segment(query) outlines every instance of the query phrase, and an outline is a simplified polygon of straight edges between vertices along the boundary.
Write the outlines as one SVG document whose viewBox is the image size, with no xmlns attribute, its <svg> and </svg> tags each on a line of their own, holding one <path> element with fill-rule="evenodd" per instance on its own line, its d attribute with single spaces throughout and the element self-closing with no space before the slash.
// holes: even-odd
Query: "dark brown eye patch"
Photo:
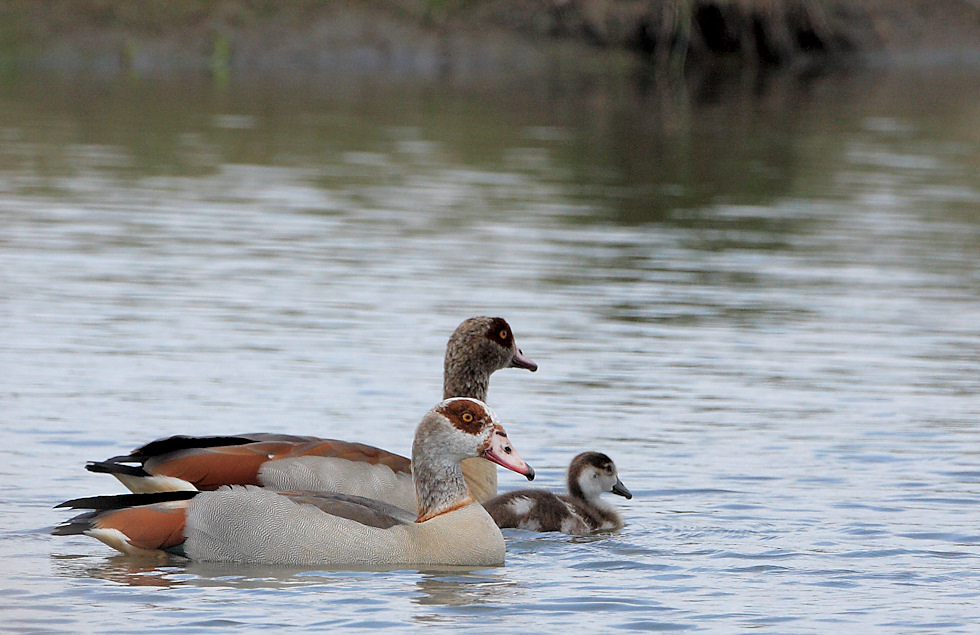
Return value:
<svg viewBox="0 0 980 635">
<path fill-rule="evenodd" d="M 439 412 L 448 418 L 459 429 L 467 433 L 476 434 L 486 422 L 487 412 L 474 401 L 465 400 L 455 400 L 443 405 L 439 408 Z"/>
<path fill-rule="evenodd" d="M 508 345 L 514 340 L 508 324 L 504 318 L 493 318 L 490 322 L 489 327 L 485 333 L 485 336 L 492 341 L 503 344 Z"/>
</svg>

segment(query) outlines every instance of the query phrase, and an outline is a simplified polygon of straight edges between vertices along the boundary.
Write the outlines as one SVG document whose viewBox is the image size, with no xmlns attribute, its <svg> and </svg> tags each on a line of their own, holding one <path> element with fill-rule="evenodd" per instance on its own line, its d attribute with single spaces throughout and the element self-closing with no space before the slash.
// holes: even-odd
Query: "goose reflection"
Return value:
<svg viewBox="0 0 980 635">
<path fill-rule="evenodd" d="M 494 570 L 466 568 L 459 567 L 454 570 L 445 569 L 438 571 L 423 572 L 416 584 L 420 592 L 413 602 L 422 606 L 464 606 L 468 607 L 505 604 L 523 592 L 523 586 L 505 575 L 504 569 Z M 435 616 L 418 615 L 417 620 L 427 621 Z"/>
</svg>

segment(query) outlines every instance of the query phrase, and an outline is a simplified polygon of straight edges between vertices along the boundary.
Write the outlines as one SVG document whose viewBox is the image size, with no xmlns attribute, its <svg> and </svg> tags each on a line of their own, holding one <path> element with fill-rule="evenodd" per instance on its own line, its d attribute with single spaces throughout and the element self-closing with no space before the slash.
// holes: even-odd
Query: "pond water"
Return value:
<svg viewBox="0 0 980 635">
<path fill-rule="evenodd" d="M 451 627 L 455 631 L 549 633 L 628 630 L 811 632 L 975 632 L 980 612 L 980 76 L 968 69 L 929 70 L 691 85 L 671 92 L 641 81 L 435 86 L 358 85 L 340 90 L 311 85 L 37 81 L 7 83 L 0 91 L 0 581 L 0 630 L 10 632 L 200 632 Z M 618 532 L 578 538 L 507 530 L 507 566 L 490 569 L 362 571 L 312 570 L 129 560 L 90 538 L 49 535 L 68 514 L 51 508 L 66 498 L 122 492 L 115 480 L 83 470 L 85 461 L 106 458 L 163 435 L 274 431 L 358 440 L 408 454 L 416 421 L 441 397 L 441 358 L 448 335 L 462 319 L 477 314 L 503 315 L 540 371 L 499 371 L 489 397 L 523 457 L 539 472 L 534 486 L 560 489 L 569 458 L 587 448 L 609 453 L 635 498 L 614 500 L 629 524 Z M 527 486 L 519 475 L 500 473 L 501 489 Z"/>
</svg>

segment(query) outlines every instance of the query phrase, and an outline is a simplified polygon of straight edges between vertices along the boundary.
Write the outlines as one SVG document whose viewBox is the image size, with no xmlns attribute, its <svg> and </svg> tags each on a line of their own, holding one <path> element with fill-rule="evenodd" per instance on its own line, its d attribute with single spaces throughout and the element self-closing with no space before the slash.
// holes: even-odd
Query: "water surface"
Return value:
<svg viewBox="0 0 980 635">
<path fill-rule="evenodd" d="M 980 617 L 980 466 L 980 161 L 980 73 L 932 72 L 701 85 L 671 93 L 646 84 L 443 87 L 358 86 L 341 92 L 307 86 L 39 82 L 6 85 L 0 95 L 0 464 L 3 631 L 198 632 L 452 627 L 468 631 L 669 630 L 805 632 L 971 632 Z M 48 535 L 67 514 L 51 507 L 66 498 L 122 491 L 119 485 L 82 467 L 162 435 L 272 431 L 346 438 L 408 454 L 415 423 L 441 397 L 441 358 L 448 335 L 460 320 L 475 314 L 504 315 L 540 372 L 500 371 L 493 379 L 489 398 L 543 487 L 561 488 L 564 468 L 576 452 L 592 448 L 612 455 L 635 498 L 615 500 L 629 523 L 622 531 L 583 538 L 507 530 L 508 564 L 492 569 L 360 571 L 311 570 L 128 560 L 92 539 Z M 518 475 L 500 474 L 502 489 L 525 486 Z"/>
</svg>

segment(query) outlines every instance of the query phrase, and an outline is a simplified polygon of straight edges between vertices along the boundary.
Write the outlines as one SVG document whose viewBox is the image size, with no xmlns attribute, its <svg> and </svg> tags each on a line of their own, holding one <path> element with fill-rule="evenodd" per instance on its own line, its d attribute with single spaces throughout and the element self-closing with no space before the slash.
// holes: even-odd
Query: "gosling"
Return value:
<svg viewBox="0 0 980 635">
<path fill-rule="evenodd" d="M 574 457 L 569 466 L 567 476 L 567 494 L 557 494 L 541 489 L 526 489 L 508 492 L 485 501 L 483 505 L 500 528 L 513 528 L 544 532 L 559 532 L 578 535 L 601 531 L 617 530 L 625 526 L 622 517 L 614 507 L 599 498 L 602 493 L 609 492 L 631 499 L 632 495 L 619 478 L 615 464 L 607 455 L 597 452 L 585 452 Z"/>
</svg>

